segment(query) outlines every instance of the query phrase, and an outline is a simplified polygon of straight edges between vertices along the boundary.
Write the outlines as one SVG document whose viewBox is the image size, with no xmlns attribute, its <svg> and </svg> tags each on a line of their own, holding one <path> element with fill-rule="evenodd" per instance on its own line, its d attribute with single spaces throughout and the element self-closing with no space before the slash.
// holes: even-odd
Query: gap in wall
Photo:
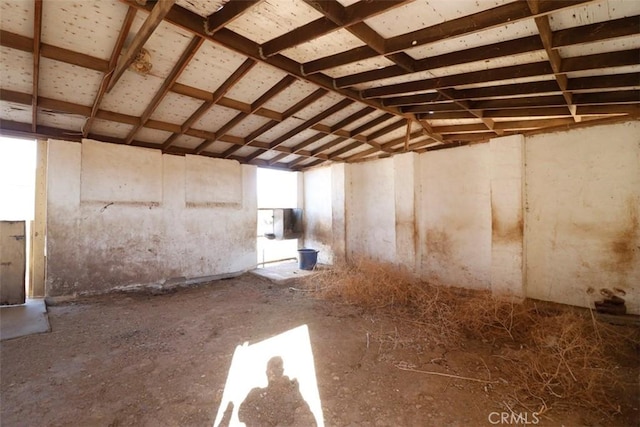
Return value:
<svg viewBox="0 0 640 427">
<path fill-rule="evenodd" d="M 298 208 L 298 173 L 264 168 L 257 168 L 257 203 L 258 211 L 257 250 L 257 260 L 258 266 L 263 266 L 267 263 L 282 260 L 296 258 L 299 243 L 299 239 L 273 240 L 268 239 L 264 236 L 265 230 L 269 230 L 270 215 L 259 209 L 292 208 Z"/>
<path fill-rule="evenodd" d="M 0 137 L 0 220 L 7 221 L 25 221 L 25 240 L 26 244 L 25 251 L 26 258 L 25 279 L 26 295 L 29 295 L 30 280 L 29 273 L 31 241 L 31 226 L 34 219 L 35 197 L 35 185 L 37 145 L 35 140 Z"/>
</svg>

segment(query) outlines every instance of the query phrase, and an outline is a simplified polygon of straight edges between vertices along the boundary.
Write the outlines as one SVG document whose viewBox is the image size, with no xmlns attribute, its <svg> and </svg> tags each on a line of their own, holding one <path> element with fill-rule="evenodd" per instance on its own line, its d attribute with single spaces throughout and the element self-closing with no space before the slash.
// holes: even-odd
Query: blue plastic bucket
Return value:
<svg viewBox="0 0 640 427">
<path fill-rule="evenodd" d="M 317 256 L 319 251 L 312 249 L 308 249 L 304 248 L 298 250 L 299 256 L 299 268 L 302 270 L 313 270 L 317 263 Z"/>
</svg>

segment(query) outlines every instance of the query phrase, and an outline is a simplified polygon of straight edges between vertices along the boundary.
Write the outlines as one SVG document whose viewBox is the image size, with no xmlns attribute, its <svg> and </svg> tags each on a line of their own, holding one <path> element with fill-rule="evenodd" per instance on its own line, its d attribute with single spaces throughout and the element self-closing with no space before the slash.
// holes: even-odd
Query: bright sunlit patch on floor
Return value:
<svg viewBox="0 0 640 427">
<path fill-rule="evenodd" d="M 324 427 L 322 410 L 315 372 L 315 368 L 308 327 L 303 325 L 258 343 L 250 345 L 245 343 L 235 349 L 224 390 L 221 403 L 216 416 L 214 427 L 220 426 L 222 421 L 226 422 L 222 425 L 237 426 L 244 426 L 239 417 L 239 412 L 243 403 L 253 389 L 264 389 L 271 384 L 271 378 L 267 375 L 268 366 L 272 366 L 274 360 L 281 358 L 284 376 L 292 380 L 297 380 L 300 395 L 306 402 L 318 427 Z M 231 415 L 227 410 L 232 407 Z"/>
</svg>

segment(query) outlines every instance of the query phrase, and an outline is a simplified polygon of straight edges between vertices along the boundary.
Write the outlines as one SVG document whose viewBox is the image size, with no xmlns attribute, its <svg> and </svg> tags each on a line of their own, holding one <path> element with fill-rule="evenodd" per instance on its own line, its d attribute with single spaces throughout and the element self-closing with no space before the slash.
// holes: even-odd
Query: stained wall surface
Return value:
<svg viewBox="0 0 640 427">
<path fill-rule="evenodd" d="M 348 165 L 349 173 L 349 180 L 345 183 L 346 229 L 346 245 L 347 257 L 354 259 L 364 255 L 374 260 L 381 261 L 394 262 L 396 258 L 395 196 L 394 163 L 392 158 L 386 158 L 379 161 Z"/>
<path fill-rule="evenodd" d="M 490 290 L 496 294 L 527 297 L 587 307 L 602 296 L 599 290 L 606 289 L 626 299 L 628 312 L 640 314 L 640 123 L 625 122 L 530 136 L 517 135 L 493 139 L 487 143 L 417 154 L 410 153 L 364 163 L 344 165 L 344 186 L 329 183 L 334 165 L 305 172 L 305 191 L 309 202 L 312 193 L 322 193 L 322 200 L 334 200 L 337 194 L 344 193 L 345 238 L 325 237 L 335 245 L 344 245 L 348 259 L 368 258 L 404 265 L 422 279 L 446 285 Z M 333 224 L 340 215 L 320 203 L 312 209 L 306 204 L 306 217 L 309 224 Z"/>
<path fill-rule="evenodd" d="M 302 174 L 302 182 L 304 189 L 303 203 L 300 207 L 304 209 L 304 233 L 303 246 L 318 250 L 318 263 L 331 264 L 344 261 L 345 257 L 345 237 L 346 229 L 345 206 L 345 164 L 334 164 L 330 166 L 313 169 Z"/>
<path fill-rule="evenodd" d="M 188 156 L 163 155 L 156 150 L 107 144 L 86 140 L 81 144 L 63 141 L 49 140 L 47 178 L 47 268 L 46 289 L 47 297 L 101 292 L 129 286 L 181 282 L 245 271 L 255 265 L 256 202 L 255 167 L 242 165 L 234 161 Z"/>
<path fill-rule="evenodd" d="M 424 153 L 420 157 L 420 181 L 421 189 L 417 204 L 419 208 L 420 248 L 421 252 L 419 269 L 422 278 L 447 285 L 483 289 L 490 289 L 491 243 L 490 178 L 489 163 L 490 153 L 488 144 L 482 144 Z"/>
<path fill-rule="evenodd" d="M 587 307 L 595 299 L 602 299 L 600 289 L 608 289 L 625 299 L 628 309 L 635 314 L 640 312 L 640 124 L 636 122 L 594 127 L 559 133 L 535 135 L 526 139 L 526 190 L 527 206 L 525 239 L 526 243 L 526 281 L 527 295 L 534 298 Z"/>
</svg>

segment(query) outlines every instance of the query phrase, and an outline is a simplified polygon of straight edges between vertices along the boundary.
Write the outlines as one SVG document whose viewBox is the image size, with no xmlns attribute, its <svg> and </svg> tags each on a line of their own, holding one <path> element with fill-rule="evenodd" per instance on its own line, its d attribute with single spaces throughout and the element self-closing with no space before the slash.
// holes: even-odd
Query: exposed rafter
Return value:
<svg viewBox="0 0 640 427">
<path fill-rule="evenodd" d="M 42 0 L 35 0 L 34 11 L 34 27 L 33 50 L 33 70 L 32 93 L 32 101 L 31 105 L 32 111 L 32 131 L 36 133 L 37 125 L 37 119 L 39 84 L 40 57 L 42 22 Z"/>
<path fill-rule="evenodd" d="M 304 0 L 308 4 L 317 9 L 321 9 L 325 17 L 313 21 L 266 43 L 260 46 L 261 56 L 266 57 L 272 56 L 277 53 L 318 37 L 341 28 L 348 27 L 360 23 L 366 19 L 390 10 L 410 0 L 378 0 L 374 2 L 359 2 L 344 8 L 337 2 L 326 0 Z"/>
<path fill-rule="evenodd" d="M 125 52 L 118 62 L 115 70 L 106 91 L 110 91 L 118 81 L 124 72 L 133 62 L 143 46 L 163 20 L 174 4 L 176 0 L 158 0 L 150 13 Z"/>
<path fill-rule="evenodd" d="M 204 4 L 181 5 L 165 1 L 122 0 L 118 3 L 94 5 L 106 19 L 119 19 L 94 31 L 110 38 L 92 51 L 83 39 L 49 37 L 52 14 L 69 13 L 82 21 L 84 4 L 79 1 L 73 11 L 35 0 L 35 12 L 19 18 L 35 20 L 33 36 L 13 33 L 15 27 L 2 21 L 0 43 L 7 58 L 16 58 L 17 51 L 33 54 L 33 79 L 26 88 L 17 75 L 4 79 L 0 94 L 0 132 L 71 139 L 92 138 L 107 142 L 153 148 L 174 155 L 192 154 L 229 159 L 260 166 L 299 170 L 332 161 L 362 161 L 408 151 L 421 152 L 487 141 L 495 136 L 562 128 L 579 120 L 592 124 L 639 117 L 640 113 L 640 73 L 638 69 L 640 26 L 639 9 L 625 5 L 616 9 L 614 20 L 591 14 L 598 7 L 595 0 L 508 0 L 495 8 L 481 3 L 459 6 L 457 18 L 426 27 L 413 17 L 425 13 L 417 1 L 393 0 L 343 2 L 339 0 L 297 0 L 294 6 L 256 0 L 226 0 L 221 8 L 208 16 Z M 128 67 L 127 63 L 151 38 L 166 47 L 154 72 L 137 81 L 140 86 L 106 94 L 108 88 L 132 83 L 121 77 Z M 94 37 L 75 18 L 65 24 L 86 37 Z M 131 35 L 138 8 L 146 10 L 140 31 Z M 51 74 L 56 62 L 71 65 L 70 72 Z M 570 8 L 579 19 L 560 19 L 558 12 Z M 59 90 L 61 84 L 77 86 L 78 96 Z M 132 104 L 116 98 L 122 92 L 137 95 Z M 329 33 L 337 42 L 327 46 L 322 37 Z M 279 21 L 271 29 L 259 30 L 269 20 Z M 172 108 L 190 109 L 179 114 L 165 114 Z M 7 61 L 8 72 L 19 70 Z M 225 116 L 214 118 L 214 108 Z M 278 77 L 267 75 L 276 67 Z M 511 30 L 498 34 L 503 25 Z M 572 22 L 586 22 L 580 26 L 570 26 Z M 64 74 L 75 77 L 71 84 Z M 43 44 L 39 28 L 45 30 Z"/>
<path fill-rule="evenodd" d="M 91 113 L 82 129 L 83 136 L 85 137 L 90 133 L 95 117 L 97 111 L 103 99 L 110 81 L 111 81 L 118 59 L 122 51 L 125 41 L 137 12 L 137 8 L 129 7 L 121 28 L 109 61 L 108 70 L 105 74 L 99 88 L 92 107 Z"/>
<path fill-rule="evenodd" d="M 384 54 L 390 54 L 441 40 L 445 35 L 449 38 L 476 33 L 502 25 L 515 22 L 535 16 L 529 9 L 526 2 L 516 1 L 467 16 L 451 20 L 429 27 L 393 37 L 384 41 Z M 377 51 L 371 48 L 367 49 L 356 48 L 331 57 L 315 59 L 315 67 L 309 64 L 308 72 L 315 68 L 318 70 L 335 67 L 370 58 L 380 55 Z M 544 1 L 541 6 L 539 15 L 545 14 L 598 0 L 567 0 L 565 1 Z M 324 61 L 323 68 L 317 69 L 318 61 Z"/>
<path fill-rule="evenodd" d="M 171 88 L 201 46 L 204 41 L 200 36 L 193 37 L 176 64 L 171 71 L 160 88 L 156 93 L 150 104 L 149 104 L 140 118 L 139 124 L 134 127 L 126 138 L 126 142 L 130 144 L 139 129 L 144 126 Z"/>
<path fill-rule="evenodd" d="M 553 71 L 554 76 L 569 109 L 575 121 L 578 122 L 582 119 L 576 115 L 577 107 L 573 104 L 572 95 L 568 90 L 568 79 L 566 75 L 561 72 L 562 68 L 562 59 L 558 51 L 553 48 L 553 35 L 548 16 L 536 16 L 534 20 L 538 30 L 540 38 L 543 44 Z M 527 0 L 529 7 L 533 14 L 538 14 L 540 10 L 540 0 Z"/>
<path fill-rule="evenodd" d="M 211 98 L 201 105 L 180 127 L 180 132 L 176 132 L 167 139 L 162 145 L 162 149 L 165 150 L 170 147 L 180 134 L 186 133 L 197 120 L 203 115 L 215 104 L 243 77 L 248 73 L 255 64 L 255 61 L 251 59 L 246 59 L 238 69 L 234 71 L 216 91 L 211 94 Z M 207 139 L 212 141 L 216 139 L 216 135 L 211 138 Z"/>
<path fill-rule="evenodd" d="M 217 31 L 240 16 L 253 6 L 262 0 L 230 0 L 217 11 L 205 18 L 204 25 L 205 32 L 209 35 L 213 35 Z"/>
</svg>

